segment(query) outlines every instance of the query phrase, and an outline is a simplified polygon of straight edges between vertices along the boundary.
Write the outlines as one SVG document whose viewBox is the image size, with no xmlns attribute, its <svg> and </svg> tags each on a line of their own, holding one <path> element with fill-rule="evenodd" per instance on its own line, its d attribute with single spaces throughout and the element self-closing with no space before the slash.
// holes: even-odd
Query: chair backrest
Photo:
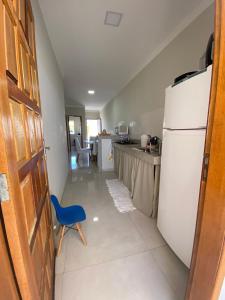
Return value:
<svg viewBox="0 0 225 300">
<path fill-rule="evenodd" d="M 61 209 L 62 209 L 56 196 L 55 195 L 51 195 L 51 201 L 54 207 L 56 212 L 56 213 L 57 218 L 60 213 Z"/>
<path fill-rule="evenodd" d="M 77 151 L 81 150 L 81 147 L 80 142 L 78 138 L 79 137 L 75 137 L 75 141 L 76 149 Z"/>
</svg>

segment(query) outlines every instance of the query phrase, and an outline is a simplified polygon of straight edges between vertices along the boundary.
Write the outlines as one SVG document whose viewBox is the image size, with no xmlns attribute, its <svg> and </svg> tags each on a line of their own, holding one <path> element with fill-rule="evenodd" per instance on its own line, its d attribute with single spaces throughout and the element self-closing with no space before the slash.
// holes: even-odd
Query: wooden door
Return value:
<svg viewBox="0 0 225 300">
<path fill-rule="evenodd" d="M 8 189 L 5 200 L 1 204 L 6 233 L 19 290 L 23 299 L 51 299 L 53 291 L 53 279 L 54 249 L 52 229 L 51 208 L 50 204 L 47 173 L 42 130 L 42 121 L 38 83 L 37 62 L 36 64 L 34 21 L 30 2 L 23 0 L 0 0 L 0 29 L 0 55 L 0 133 L 1 137 L 0 144 L 1 151 L 0 156 L 0 173 Z"/>
<path fill-rule="evenodd" d="M 10 257 L 10 255 L 5 234 L 4 229 L 2 217 L 0 212 L 0 262 L 1 260 L 0 267 L 0 283 L 1 299 L 5 299 L 16 300 L 20 299 L 20 296 L 17 283 L 16 278 L 14 274 L 13 266 Z"/>
<path fill-rule="evenodd" d="M 220 291 L 225 275 L 225 0 L 215 0 L 215 43 L 213 65 L 213 71 L 211 87 L 210 104 L 207 131 L 205 149 L 205 163 L 203 167 L 200 196 L 196 231 L 189 280 L 186 295 L 186 300 L 217 300 L 219 296 Z"/>
</svg>

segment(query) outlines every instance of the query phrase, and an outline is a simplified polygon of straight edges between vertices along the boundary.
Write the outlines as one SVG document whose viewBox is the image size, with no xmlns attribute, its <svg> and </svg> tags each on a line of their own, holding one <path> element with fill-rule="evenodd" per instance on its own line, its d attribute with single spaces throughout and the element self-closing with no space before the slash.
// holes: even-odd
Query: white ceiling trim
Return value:
<svg viewBox="0 0 225 300">
<path fill-rule="evenodd" d="M 183 30 L 187 27 L 202 13 L 212 4 L 214 3 L 214 0 L 203 0 L 199 6 L 190 14 L 185 18 L 184 18 L 183 22 L 178 25 L 177 27 L 160 46 L 155 49 L 151 54 L 147 61 L 139 67 L 136 73 L 130 77 L 130 78 L 126 83 L 115 96 L 104 104 L 100 110 L 101 111 L 106 107 L 109 102 L 119 95 L 124 88 L 145 68 L 148 64 L 164 50 Z"/>
</svg>

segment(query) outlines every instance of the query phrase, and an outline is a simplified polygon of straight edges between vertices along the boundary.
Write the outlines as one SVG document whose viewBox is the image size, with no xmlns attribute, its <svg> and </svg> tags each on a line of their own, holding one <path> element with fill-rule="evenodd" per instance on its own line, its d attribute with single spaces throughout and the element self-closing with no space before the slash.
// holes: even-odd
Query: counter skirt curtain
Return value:
<svg viewBox="0 0 225 300">
<path fill-rule="evenodd" d="M 120 180 L 124 183 L 125 186 L 129 189 L 134 206 L 144 213 L 146 215 L 150 217 L 155 218 L 157 214 L 158 201 L 159 171 L 159 165 L 155 165 L 150 163 L 124 151 L 120 149 L 114 148 L 114 164 L 115 172 Z"/>
</svg>

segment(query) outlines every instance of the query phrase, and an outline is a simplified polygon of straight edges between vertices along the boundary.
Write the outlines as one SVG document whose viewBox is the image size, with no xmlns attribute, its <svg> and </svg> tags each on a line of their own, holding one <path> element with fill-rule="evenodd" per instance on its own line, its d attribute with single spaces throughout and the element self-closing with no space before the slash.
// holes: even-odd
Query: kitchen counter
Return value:
<svg viewBox="0 0 225 300">
<path fill-rule="evenodd" d="M 123 144 L 113 143 L 114 153 L 114 170 L 118 177 L 124 184 L 129 190 L 134 206 L 140 210 L 145 214 L 150 217 L 155 218 L 157 214 L 158 204 L 159 185 L 160 163 L 160 156 L 151 154 L 143 151 L 139 149 L 141 145 L 137 144 Z"/>
<path fill-rule="evenodd" d="M 114 143 L 114 148 L 116 148 L 127 153 L 132 155 L 148 163 L 155 165 L 160 165 L 161 156 L 160 158 L 160 156 L 156 154 L 152 154 L 148 152 L 144 152 L 143 150 L 139 149 L 141 147 L 140 144 L 122 144 Z"/>
</svg>

